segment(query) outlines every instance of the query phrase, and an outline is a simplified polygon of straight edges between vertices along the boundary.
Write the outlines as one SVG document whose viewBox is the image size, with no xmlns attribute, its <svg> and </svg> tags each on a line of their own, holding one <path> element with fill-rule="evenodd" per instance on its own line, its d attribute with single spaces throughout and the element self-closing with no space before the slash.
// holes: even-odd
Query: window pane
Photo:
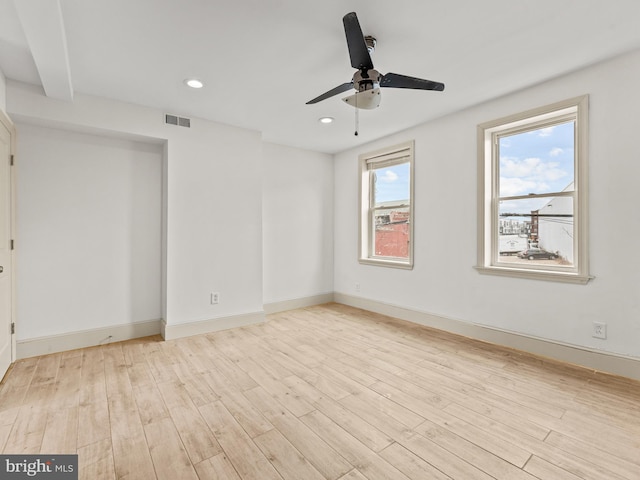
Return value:
<svg viewBox="0 0 640 480">
<path fill-rule="evenodd" d="M 562 196 L 500 201 L 499 205 L 498 234 L 498 246 L 501 262 L 525 263 L 530 264 L 573 266 L 574 258 L 574 212 L 572 196 L 566 197 Z"/>
<path fill-rule="evenodd" d="M 402 258 L 409 258 L 410 233 L 409 226 L 409 208 L 399 208 L 397 209 L 383 209 L 375 210 L 373 220 L 374 234 L 373 243 L 375 256 Z"/>
<path fill-rule="evenodd" d="M 374 180 L 373 203 L 376 207 L 391 203 L 398 204 L 396 203 L 409 204 L 410 194 L 410 163 L 404 163 L 396 165 L 373 169 Z"/>
<path fill-rule="evenodd" d="M 500 181 L 499 196 L 504 197 L 565 191 L 574 190 L 574 121 L 507 136 L 499 136 L 499 175 Z"/>
</svg>

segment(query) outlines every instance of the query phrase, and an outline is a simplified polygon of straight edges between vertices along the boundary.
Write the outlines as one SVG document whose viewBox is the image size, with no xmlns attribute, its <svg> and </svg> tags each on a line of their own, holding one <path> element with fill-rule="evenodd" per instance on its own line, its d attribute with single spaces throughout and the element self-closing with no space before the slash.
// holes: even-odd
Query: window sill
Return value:
<svg viewBox="0 0 640 480">
<path fill-rule="evenodd" d="M 577 284 L 586 284 L 595 277 L 588 275 L 583 275 L 575 273 L 554 272 L 550 271 L 525 269 L 521 269 L 509 267 L 485 266 L 477 266 L 473 267 L 481 274 L 496 275 L 500 276 L 521 278 L 548 281 Z"/>
<path fill-rule="evenodd" d="M 359 258 L 359 264 L 372 265 L 410 270 L 414 269 L 413 268 L 413 264 L 408 262 L 403 262 L 394 260 L 390 260 L 373 258 Z"/>
</svg>

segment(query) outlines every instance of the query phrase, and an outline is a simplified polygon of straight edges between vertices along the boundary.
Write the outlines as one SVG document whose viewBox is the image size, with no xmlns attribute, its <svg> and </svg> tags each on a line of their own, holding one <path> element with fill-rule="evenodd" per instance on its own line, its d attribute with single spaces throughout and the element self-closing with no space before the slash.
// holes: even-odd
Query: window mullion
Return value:
<svg viewBox="0 0 640 480">
<path fill-rule="evenodd" d="M 530 199 L 552 197 L 566 197 L 573 196 L 576 190 L 569 190 L 567 191 L 559 192 L 555 192 L 536 194 L 529 194 L 525 195 L 513 196 L 498 197 L 499 202 L 500 201 L 516 200 L 523 199 Z"/>
</svg>

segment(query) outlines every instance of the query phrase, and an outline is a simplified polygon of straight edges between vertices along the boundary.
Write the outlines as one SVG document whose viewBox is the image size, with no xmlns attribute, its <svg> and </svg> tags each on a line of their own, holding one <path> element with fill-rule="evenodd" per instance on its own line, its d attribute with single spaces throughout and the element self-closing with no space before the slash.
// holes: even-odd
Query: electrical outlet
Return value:
<svg viewBox="0 0 640 480">
<path fill-rule="evenodd" d="M 355 283 L 355 288 L 356 292 L 360 292 L 360 283 Z"/>
<path fill-rule="evenodd" d="M 607 338 L 606 331 L 606 323 L 597 322 L 593 322 L 593 328 L 592 337 L 601 339 L 605 339 Z"/>
<path fill-rule="evenodd" d="M 212 305 L 218 304 L 220 299 L 220 294 L 217 292 L 212 292 L 210 296 L 210 301 Z"/>
</svg>

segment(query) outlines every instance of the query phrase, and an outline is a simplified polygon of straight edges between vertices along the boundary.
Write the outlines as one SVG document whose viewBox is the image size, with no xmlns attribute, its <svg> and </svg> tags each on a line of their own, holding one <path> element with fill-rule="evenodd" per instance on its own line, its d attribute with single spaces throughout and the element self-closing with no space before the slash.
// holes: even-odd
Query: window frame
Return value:
<svg viewBox="0 0 640 480">
<path fill-rule="evenodd" d="M 477 128 L 478 150 L 478 247 L 476 268 L 480 273 L 561 282 L 584 284 L 593 278 L 589 273 L 588 236 L 588 94 L 480 124 Z M 500 195 L 499 165 L 499 137 L 564 123 L 571 120 L 575 121 L 574 136 L 574 189 L 571 193 L 555 192 L 559 195 L 537 194 L 536 197 L 568 196 L 573 198 L 574 234 L 572 267 L 518 264 L 501 261 L 498 249 L 499 203 Z M 519 196 L 507 197 L 513 199 Z"/>
<path fill-rule="evenodd" d="M 358 255 L 359 263 L 364 264 L 406 269 L 412 269 L 414 258 L 414 172 L 414 140 L 359 155 L 359 248 Z M 409 239 L 408 258 L 376 256 L 374 247 L 375 231 L 374 220 L 375 210 L 397 207 L 407 208 L 407 204 L 387 205 L 380 207 L 375 207 L 374 203 L 375 199 L 372 193 L 374 189 L 374 181 L 371 172 L 376 168 L 372 165 L 381 165 L 377 168 L 396 165 L 409 163 Z"/>
</svg>

